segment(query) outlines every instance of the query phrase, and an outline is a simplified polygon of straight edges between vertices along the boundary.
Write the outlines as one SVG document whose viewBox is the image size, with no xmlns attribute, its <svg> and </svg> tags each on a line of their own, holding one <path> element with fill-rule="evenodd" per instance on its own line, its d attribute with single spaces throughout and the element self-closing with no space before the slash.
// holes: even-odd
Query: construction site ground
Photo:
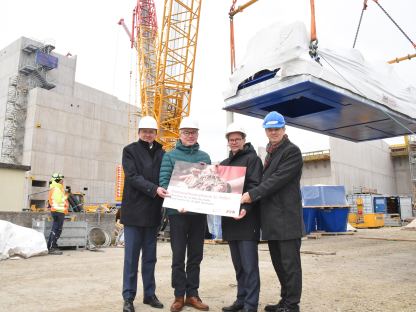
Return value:
<svg viewBox="0 0 416 312">
<path fill-rule="evenodd" d="M 416 231 L 408 231 L 398 228 L 360 229 L 352 235 L 323 235 L 314 239 L 305 239 L 302 243 L 303 287 L 301 311 L 326 311 L 330 312 L 339 311 L 416 311 Z M 121 297 L 123 258 L 123 248 L 113 247 L 94 252 L 86 250 L 65 250 L 62 256 L 40 256 L 26 259 L 0 261 L 0 311 L 121 311 L 123 302 Z M 210 305 L 210 311 L 221 311 L 221 307 L 232 303 L 235 298 L 236 288 L 235 276 L 229 253 L 228 244 L 205 244 L 204 257 L 201 268 L 201 280 L 200 295 L 203 300 Z M 270 260 L 267 243 L 260 243 L 259 248 L 261 283 L 261 290 L 259 311 L 263 311 L 265 304 L 278 301 L 280 288 Z M 158 260 L 156 270 L 157 294 L 159 298 L 165 305 L 164 311 L 168 311 L 173 298 L 173 293 L 170 282 L 171 251 L 169 242 L 158 242 Z M 136 311 L 161 311 L 142 304 L 141 282 L 139 282 L 138 295 L 135 301 Z M 195 311 L 191 307 L 186 307 L 183 311 Z M 380 240 L 371 238 L 385 238 Z"/>
</svg>

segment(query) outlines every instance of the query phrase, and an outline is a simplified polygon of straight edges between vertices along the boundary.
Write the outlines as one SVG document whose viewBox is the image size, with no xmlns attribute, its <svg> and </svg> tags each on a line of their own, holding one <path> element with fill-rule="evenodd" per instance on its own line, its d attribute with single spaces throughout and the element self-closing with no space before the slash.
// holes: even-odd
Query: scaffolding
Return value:
<svg viewBox="0 0 416 312">
<path fill-rule="evenodd" d="M 22 49 L 18 73 L 9 78 L 8 89 L 6 104 L 1 151 L 1 162 L 17 164 L 22 164 L 26 116 L 27 114 L 27 98 L 29 90 L 38 87 L 49 90 L 55 87 L 55 84 L 47 80 L 47 72 L 52 69 L 56 68 L 58 63 L 58 58 L 49 54 L 54 49 L 53 45 L 45 44 L 47 45 L 28 43 Z"/>
<path fill-rule="evenodd" d="M 135 24 L 137 37 L 136 41 L 139 60 L 140 90 L 142 110 L 142 115 L 155 117 L 154 108 L 154 104 L 156 85 L 157 50 L 158 38 L 158 33 L 156 13 L 155 5 L 153 0 L 144 0 L 139 1 L 134 11 L 135 19 Z"/>
<path fill-rule="evenodd" d="M 1 153 L 1 161 L 7 163 L 21 163 L 22 159 L 21 158 L 23 151 L 24 123 L 26 119 L 27 97 L 28 89 L 20 75 L 15 75 L 9 79 L 8 92 L 6 106 Z"/>
</svg>

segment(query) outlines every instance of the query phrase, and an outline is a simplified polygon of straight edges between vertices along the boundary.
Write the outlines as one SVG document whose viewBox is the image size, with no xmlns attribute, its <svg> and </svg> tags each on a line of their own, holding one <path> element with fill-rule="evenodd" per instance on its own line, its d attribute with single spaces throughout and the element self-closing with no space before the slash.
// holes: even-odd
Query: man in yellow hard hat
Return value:
<svg viewBox="0 0 416 312">
<path fill-rule="evenodd" d="M 47 245 L 49 254 L 54 255 L 62 255 L 62 252 L 58 248 L 57 242 L 62 232 L 64 221 L 65 216 L 68 212 L 68 206 L 67 197 L 64 189 L 63 182 L 64 176 L 59 173 L 54 173 L 50 180 L 50 187 L 49 192 L 48 201 L 50 208 L 51 215 L 53 220 L 52 226 Z"/>
</svg>

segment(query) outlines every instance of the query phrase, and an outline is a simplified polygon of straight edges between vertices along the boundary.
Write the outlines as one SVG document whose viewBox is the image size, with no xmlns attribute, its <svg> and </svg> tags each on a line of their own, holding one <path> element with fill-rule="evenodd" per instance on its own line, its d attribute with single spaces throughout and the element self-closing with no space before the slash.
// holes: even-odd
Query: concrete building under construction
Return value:
<svg viewBox="0 0 416 312">
<path fill-rule="evenodd" d="M 406 152 L 401 155 L 397 155 L 387 143 L 382 140 L 373 141 L 362 143 L 355 143 L 330 137 L 330 150 L 313 153 L 304 153 L 304 169 L 302 179 L 302 185 L 326 184 L 331 185 L 344 185 L 346 189 L 347 193 L 359 192 L 360 188 L 370 189 L 382 194 L 412 195 L 411 179 L 408 156 Z"/>
<path fill-rule="evenodd" d="M 1 163 L 30 166 L 31 170 L 26 173 L 26 186 L 24 196 L 21 200 L 21 208 L 27 208 L 34 204 L 38 207 L 44 207 L 46 203 L 46 192 L 50 175 L 54 172 L 60 172 L 65 175 L 65 182 L 75 192 L 81 192 L 87 187 L 86 202 L 91 203 L 115 202 L 116 167 L 121 161 L 121 153 L 123 146 L 127 144 L 129 135 L 137 123 L 129 116 L 138 109 L 113 96 L 79 83 L 75 82 L 76 56 L 64 56 L 53 52 L 54 46 L 22 37 L 0 51 L 0 137 Z M 382 140 L 360 143 L 354 143 L 330 137 L 330 150 L 313 153 L 305 153 L 302 185 L 325 184 L 345 185 L 347 193 L 351 193 L 361 186 L 385 194 L 412 195 L 416 174 L 408 162 L 416 152 L 411 149 L 412 144 L 393 149 Z"/>
<path fill-rule="evenodd" d="M 77 56 L 65 56 L 53 52 L 54 46 L 22 37 L 0 51 L 0 138 L 1 162 L 30 166 L 31 170 L 27 172 L 27 187 L 22 203 L 22 208 L 27 208 L 34 203 L 39 207 L 45 206 L 46 192 L 50 175 L 54 172 L 59 172 L 65 175 L 65 184 L 71 186 L 72 191 L 78 192 L 87 187 L 86 201 L 93 203 L 114 202 L 116 171 L 116 165 L 120 163 L 122 147 L 128 142 L 129 113 L 137 109 L 111 95 L 76 82 L 75 77 Z"/>
<path fill-rule="evenodd" d="M 414 153 L 409 143 L 395 146 L 389 146 L 384 140 L 379 140 L 357 143 L 330 137 L 329 140 L 329 149 L 313 152 L 303 153 L 304 164 L 301 182 L 302 185 L 314 185 L 318 184 L 329 185 L 344 185 L 347 193 L 359 193 L 364 190 L 384 194 L 391 195 L 412 196 L 413 184 L 412 166 L 409 166 L 409 149 L 411 155 Z M 264 158 L 266 152 L 263 147 L 260 151 L 260 156 Z"/>
</svg>

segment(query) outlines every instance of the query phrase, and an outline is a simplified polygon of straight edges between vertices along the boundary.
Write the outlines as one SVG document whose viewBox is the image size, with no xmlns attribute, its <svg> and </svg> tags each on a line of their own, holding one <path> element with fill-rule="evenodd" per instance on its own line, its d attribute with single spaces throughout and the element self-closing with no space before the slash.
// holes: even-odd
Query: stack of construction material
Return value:
<svg viewBox="0 0 416 312">
<path fill-rule="evenodd" d="M 345 192 L 345 187 L 338 185 L 317 185 L 313 186 L 303 186 L 301 189 L 302 193 L 303 211 L 303 215 L 306 233 L 308 234 L 314 231 L 339 232 L 346 232 L 347 228 L 347 220 L 349 207 L 346 201 Z"/>
</svg>

